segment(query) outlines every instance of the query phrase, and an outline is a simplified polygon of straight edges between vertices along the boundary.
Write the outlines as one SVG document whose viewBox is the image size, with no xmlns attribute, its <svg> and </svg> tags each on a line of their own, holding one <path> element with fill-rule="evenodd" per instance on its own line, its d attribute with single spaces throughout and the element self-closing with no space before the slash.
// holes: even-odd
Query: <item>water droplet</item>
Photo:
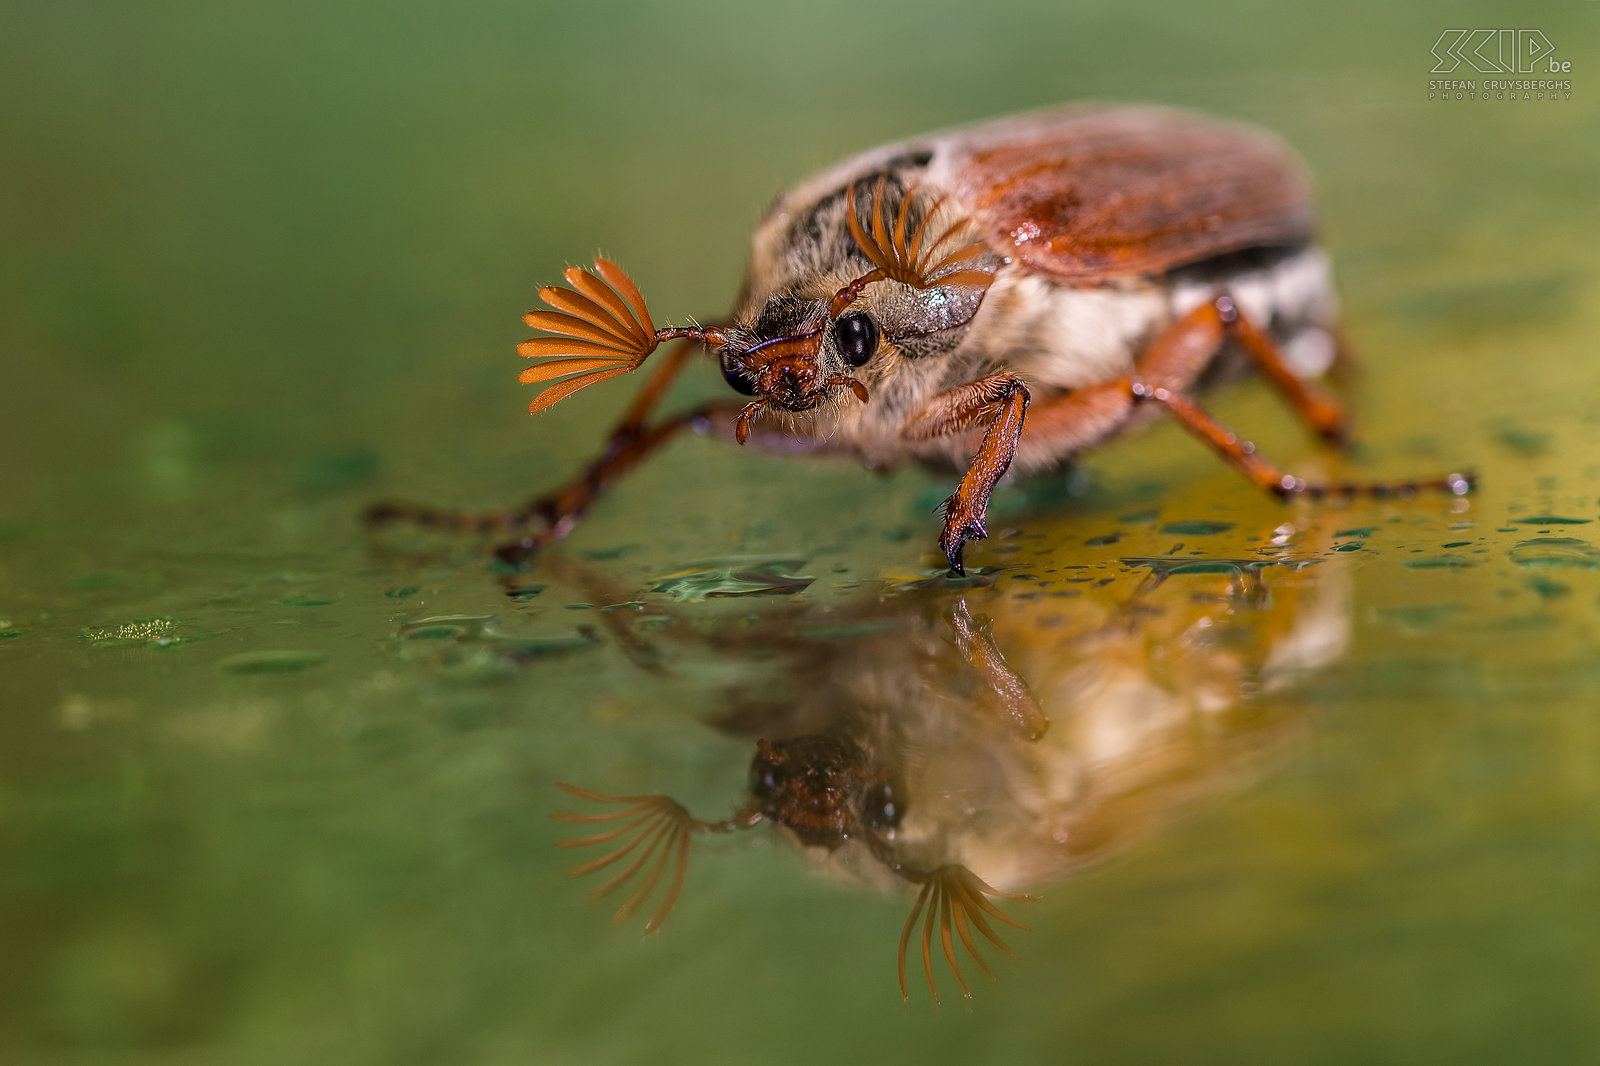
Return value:
<svg viewBox="0 0 1600 1066">
<path fill-rule="evenodd" d="M 1347 537 L 1364 538 L 1370 537 L 1378 531 L 1378 527 L 1361 527 L 1337 531 L 1334 535 L 1337 538 Z"/>
<path fill-rule="evenodd" d="M 132 620 L 108 627 L 93 627 L 84 629 L 82 634 L 97 647 L 127 645 L 147 645 L 161 647 L 168 647 L 179 643 L 181 639 L 176 632 L 177 623 L 175 619 L 158 617 Z"/>
<path fill-rule="evenodd" d="M 1140 587 L 1147 591 L 1158 587 L 1170 577 L 1188 575 L 1225 575 L 1231 578 L 1233 596 L 1248 602 L 1264 603 L 1267 595 L 1261 572 L 1264 568 L 1279 565 L 1278 559 L 1264 559 L 1144 557 L 1124 557 L 1120 561 L 1125 565 L 1149 570 L 1150 574 Z M 1114 579 L 1106 578 L 1096 584 L 1098 588 Z"/>
<path fill-rule="evenodd" d="M 1535 576 L 1527 579 L 1525 583 L 1528 588 L 1543 599 L 1554 599 L 1568 595 L 1571 591 L 1570 587 L 1562 583 L 1540 576 Z"/>
<path fill-rule="evenodd" d="M 494 616 L 478 616 L 446 615 L 425 618 L 403 624 L 397 633 L 401 638 L 421 640 L 434 639 L 457 639 L 477 636 L 498 625 L 498 618 Z"/>
<path fill-rule="evenodd" d="M 805 589 L 813 583 L 814 577 L 796 573 L 806 559 L 731 558 L 706 561 L 660 577 L 649 586 L 649 591 L 665 594 L 680 601 L 695 602 L 716 598 L 762 595 L 792 595 Z"/>
<path fill-rule="evenodd" d="M 1121 538 L 1121 534 L 1116 532 L 1090 538 L 1085 541 L 1086 546 L 1093 547 L 1099 547 L 1108 546 L 1117 543 Z"/>
<path fill-rule="evenodd" d="M 302 672 L 320 665 L 329 659 L 328 653 L 308 650 L 271 650 L 241 653 L 226 657 L 218 663 L 219 669 L 229 673 L 248 675 L 290 673 Z"/>
<path fill-rule="evenodd" d="M 1264 567 L 1276 565 L 1275 561 L 1225 558 L 1185 558 L 1136 556 L 1121 558 L 1120 562 L 1129 566 L 1148 569 L 1162 579 L 1171 576 L 1205 574 L 1225 574 L 1239 576 L 1258 571 Z"/>
<path fill-rule="evenodd" d="M 1169 523 L 1161 527 L 1160 531 L 1169 534 L 1202 536 L 1218 534 L 1234 528 L 1234 523 L 1228 522 L 1195 520 Z"/>
<path fill-rule="evenodd" d="M 1513 520 L 1516 524 L 1545 526 L 1558 525 L 1566 525 L 1587 524 L 1592 520 L 1585 518 L 1551 515 L 1538 515 Z"/>
<path fill-rule="evenodd" d="M 1342 544 L 1336 545 L 1332 550 L 1336 552 L 1351 552 L 1360 550 L 1365 548 L 1365 541 L 1359 540 L 1355 540 Z"/>
<path fill-rule="evenodd" d="M 1509 552 L 1512 562 L 1525 567 L 1559 567 L 1589 569 L 1600 567 L 1600 551 L 1581 539 L 1565 537 L 1548 537 L 1525 540 L 1515 545 Z"/>
<path fill-rule="evenodd" d="M 1447 618 L 1452 615 L 1459 609 L 1457 604 L 1447 604 L 1381 607 L 1377 612 L 1379 617 L 1401 629 L 1413 632 L 1424 632 L 1436 628 Z"/>
<path fill-rule="evenodd" d="M 1414 569 L 1448 569 L 1455 570 L 1471 567 L 1474 563 L 1462 556 L 1454 554 L 1444 554 L 1409 560 L 1404 563 L 1407 568 Z"/>
</svg>

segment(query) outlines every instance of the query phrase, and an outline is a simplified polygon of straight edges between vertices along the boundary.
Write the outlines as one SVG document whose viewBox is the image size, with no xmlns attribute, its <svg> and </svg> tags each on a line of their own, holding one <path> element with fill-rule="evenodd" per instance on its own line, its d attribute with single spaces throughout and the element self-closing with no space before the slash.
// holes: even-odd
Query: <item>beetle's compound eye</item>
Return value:
<svg viewBox="0 0 1600 1066">
<path fill-rule="evenodd" d="M 720 365 L 722 374 L 727 384 L 737 392 L 744 395 L 751 396 L 756 395 L 756 387 L 754 382 L 747 374 L 727 353 L 723 353 L 720 358 Z"/>
<path fill-rule="evenodd" d="M 904 810 L 893 785 L 886 780 L 875 783 L 867 789 L 861 800 L 861 817 L 871 828 L 881 831 L 893 830 L 899 826 Z"/>
<path fill-rule="evenodd" d="M 836 348 L 844 362 L 851 367 L 859 367 L 868 361 L 876 350 L 880 337 L 879 328 L 871 316 L 863 312 L 851 312 L 840 317 L 834 324 L 832 330 Z"/>
<path fill-rule="evenodd" d="M 758 755 L 752 764 L 750 771 L 749 787 L 753 796 L 758 802 L 767 803 L 776 797 L 782 783 L 782 774 L 779 768 L 770 760 Z"/>
</svg>

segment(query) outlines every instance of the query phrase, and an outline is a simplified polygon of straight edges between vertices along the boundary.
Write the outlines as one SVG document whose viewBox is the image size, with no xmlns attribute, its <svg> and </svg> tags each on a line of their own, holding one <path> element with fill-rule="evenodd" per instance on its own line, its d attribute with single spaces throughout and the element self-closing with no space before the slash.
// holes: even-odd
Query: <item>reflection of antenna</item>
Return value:
<svg viewBox="0 0 1600 1066">
<path fill-rule="evenodd" d="M 628 883 L 646 864 L 651 868 L 646 878 L 613 915 L 614 926 L 627 921 L 652 893 L 670 862 L 674 873 L 663 900 L 644 927 L 646 935 L 655 932 L 669 914 L 679 895 L 687 868 L 690 833 L 729 832 L 758 824 L 762 817 L 758 811 L 719 823 L 707 823 L 694 818 L 679 803 L 663 795 L 617 797 L 604 795 L 559 781 L 558 787 L 580 799 L 603 804 L 628 805 L 621 811 L 587 814 L 556 812 L 555 819 L 575 823 L 597 823 L 633 818 L 622 826 L 588 837 L 558 841 L 559 847 L 580 847 L 620 840 L 622 844 L 609 854 L 568 871 L 568 878 L 580 877 L 613 864 L 644 845 L 637 859 L 590 894 L 586 902 L 596 901 Z"/>
<path fill-rule="evenodd" d="M 666 892 L 644 928 L 647 935 L 658 930 L 676 902 L 686 874 L 691 833 L 730 832 L 770 820 L 794 830 L 806 841 L 831 847 L 858 837 L 878 861 L 894 874 L 921 887 L 900 938 L 897 955 L 900 991 L 907 999 L 906 952 L 919 917 L 923 919 L 922 960 L 931 995 L 940 1002 L 933 970 L 932 937 L 936 923 L 944 956 L 968 999 L 973 995 L 958 962 L 953 939 L 958 937 L 969 955 L 992 980 L 998 978 L 979 953 L 972 929 L 1008 954 L 1016 954 L 996 933 L 988 917 L 1024 930 L 1028 927 L 1003 914 L 987 897 L 1027 902 L 1034 897 L 996 890 L 963 865 L 946 864 L 926 873 L 898 862 L 888 835 L 878 832 L 898 821 L 898 810 L 884 822 L 870 811 L 839 810 L 843 820 L 828 832 L 818 825 L 790 825 L 772 803 L 793 770 L 808 778 L 805 755 L 860 756 L 854 745 L 836 738 L 804 737 L 785 742 L 759 741 L 755 767 L 765 768 L 763 785 L 753 785 L 760 809 L 751 808 L 724 822 L 710 823 L 693 818 L 683 806 L 664 795 L 610 796 L 562 782 L 557 785 L 576 799 L 623 808 L 602 813 L 556 812 L 556 820 L 585 824 L 619 822 L 624 823 L 591 836 L 558 841 L 560 847 L 582 847 L 617 842 L 614 851 L 567 871 L 571 879 L 609 867 L 634 854 L 633 861 L 590 893 L 586 902 L 596 901 L 631 883 L 637 885 L 612 917 L 614 926 L 629 920 L 651 896 L 670 867 L 671 877 Z M 879 787 L 864 792 L 878 802 L 894 794 Z M 763 801 L 762 789 L 776 790 Z"/>
<path fill-rule="evenodd" d="M 909 999 L 906 976 L 906 951 L 917 920 L 926 907 L 921 939 L 922 962 L 932 997 L 936 1004 L 940 1002 L 932 965 L 931 942 L 936 912 L 943 954 L 968 999 L 973 997 L 959 965 L 952 940 L 952 918 L 956 933 L 969 954 L 993 981 L 998 978 L 979 953 L 970 931 L 972 925 L 987 939 L 1014 958 L 1017 954 L 997 935 L 984 917 L 984 913 L 1026 932 L 1028 927 L 1005 915 L 985 897 L 992 896 L 1015 901 L 1032 902 L 1032 896 L 1002 892 L 987 884 L 962 865 L 945 865 L 923 876 L 923 886 L 903 928 L 898 949 L 898 974 L 902 999 Z M 914 881 L 919 875 L 906 874 Z"/>
</svg>

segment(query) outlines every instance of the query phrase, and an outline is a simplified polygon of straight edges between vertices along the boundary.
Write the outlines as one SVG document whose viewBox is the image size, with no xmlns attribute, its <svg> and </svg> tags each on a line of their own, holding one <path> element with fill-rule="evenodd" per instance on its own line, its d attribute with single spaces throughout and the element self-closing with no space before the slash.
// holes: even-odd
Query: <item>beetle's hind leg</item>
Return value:
<svg viewBox="0 0 1600 1066">
<path fill-rule="evenodd" d="M 1228 296 L 1220 296 L 1201 305 L 1172 323 L 1137 360 L 1134 377 L 1123 383 L 1135 404 L 1154 401 L 1164 407 L 1177 421 L 1263 489 L 1283 498 L 1299 494 L 1317 498 L 1329 496 L 1408 496 L 1423 491 L 1441 490 L 1460 495 L 1472 489 L 1471 475 L 1455 474 L 1389 483 L 1314 484 L 1283 471 L 1261 457 L 1252 445 L 1221 425 L 1186 394 L 1200 374 L 1228 340 L 1233 340 L 1282 394 L 1302 419 L 1327 441 L 1343 442 L 1348 424 L 1343 408 L 1297 375 L 1267 333 L 1240 313 Z"/>
<path fill-rule="evenodd" d="M 1187 391 L 1205 368 L 1231 340 L 1262 374 L 1282 394 L 1299 418 L 1324 440 L 1339 445 L 1347 440 L 1349 421 L 1343 406 L 1301 377 L 1269 334 L 1242 313 L 1229 296 L 1222 295 L 1203 303 L 1177 319 L 1163 331 L 1137 361 L 1142 381 L 1178 391 Z"/>
<path fill-rule="evenodd" d="M 1124 425 L 1137 406 L 1154 401 L 1167 410 L 1183 426 L 1262 489 L 1282 498 L 1301 495 L 1317 498 L 1332 496 L 1404 497 L 1425 491 L 1444 491 L 1460 496 L 1473 488 L 1472 475 L 1453 473 L 1443 476 L 1393 482 L 1314 484 L 1286 472 L 1259 456 L 1253 444 L 1224 427 L 1187 395 L 1231 335 L 1283 392 L 1306 421 L 1328 439 L 1340 439 L 1346 421 L 1341 408 L 1295 376 L 1267 336 L 1234 311 L 1230 299 L 1220 297 L 1177 319 L 1137 359 L 1134 375 L 1076 389 L 1033 405 L 1023 448 L 1048 455 L 1070 455 L 1100 443 Z"/>
<path fill-rule="evenodd" d="M 1473 488 L 1474 480 L 1471 474 L 1452 473 L 1442 476 L 1391 482 L 1316 484 L 1287 473 L 1259 456 L 1250 442 L 1241 439 L 1182 393 L 1136 381 L 1127 386 L 1137 402 L 1157 402 L 1176 418 L 1178 422 L 1261 488 L 1281 498 L 1303 495 L 1316 499 L 1335 496 L 1408 497 L 1426 491 L 1441 491 L 1463 496 Z"/>
</svg>

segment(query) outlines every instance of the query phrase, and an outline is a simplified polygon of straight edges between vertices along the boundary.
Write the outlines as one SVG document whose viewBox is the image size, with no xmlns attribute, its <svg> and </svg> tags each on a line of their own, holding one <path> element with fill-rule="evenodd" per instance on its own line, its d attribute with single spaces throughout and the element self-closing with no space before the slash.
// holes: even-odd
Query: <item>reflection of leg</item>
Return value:
<svg viewBox="0 0 1600 1066">
<path fill-rule="evenodd" d="M 910 439 L 924 440 L 955 433 L 986 422 L 988 427 L 972 463 L 954 493 L 945 501 L 945 521 L 940 543 L 953 573 L 963 574 L 963 548 L 968 540 L 986 538 L 985 511 L 994 486 L 1008 469 L 1016 451 L 1030 397 L 1020 378 L 1010 374 L 999 374 L 977 380 L 942 393 L 906 426 L 903 432 Z"/>
<path fill-rule="evenodd" d="M 1024 679 L 1010 668 L 994 641 L 992 633 L 992 622 L 986 618 L 981 621 L 974 620 L 963 601 L 958 601 L 950 619 L 958 650 L 982 677 L 988 691 L 994 694 L 1012 724 L 1029 740 L 1037 740 L 1047 729 L 1048 721 Z"/>
</svg>

